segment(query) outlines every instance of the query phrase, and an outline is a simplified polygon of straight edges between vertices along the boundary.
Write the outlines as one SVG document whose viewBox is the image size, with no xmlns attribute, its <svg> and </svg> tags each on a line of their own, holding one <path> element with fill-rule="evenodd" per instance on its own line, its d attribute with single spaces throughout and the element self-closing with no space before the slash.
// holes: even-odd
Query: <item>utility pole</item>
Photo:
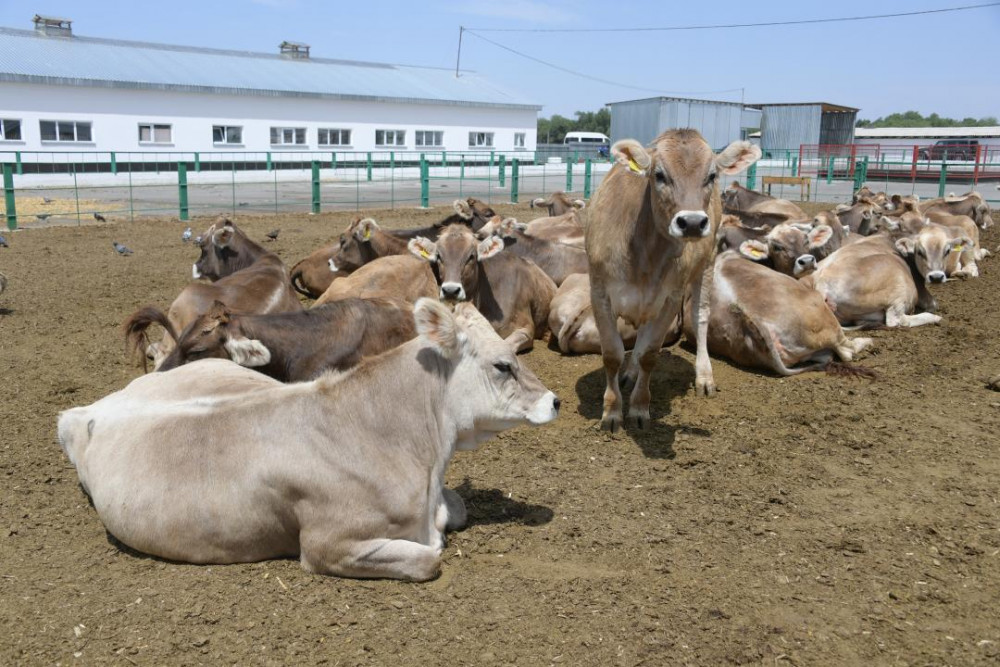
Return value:
<svg viewBox="0 0 1000 667">
<path fill-rule="evenodd" d="M 459 35 L 457 56 L 456 63 L 455 77 L 459 79 L 460 73 L 459 74 L 460 67 L 461 50 L 462 44 L 462 39 L 464 31 L 464 26 L 460 26 L 460 31 Z"/>
</svg>

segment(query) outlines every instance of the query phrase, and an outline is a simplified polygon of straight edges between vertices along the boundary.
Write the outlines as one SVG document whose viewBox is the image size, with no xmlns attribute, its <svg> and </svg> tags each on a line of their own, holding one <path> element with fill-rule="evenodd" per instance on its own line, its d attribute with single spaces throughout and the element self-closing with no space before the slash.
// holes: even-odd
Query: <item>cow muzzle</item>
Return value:
<svg viewBox="0 0 1000 667">
<path fill-rule="evenodd" d="M 793 274 L 797 277 L 803 274 L 811 271 L 815 269 L 817 262 L 815 257 L 809 254 L 800 256 L 796 260 L 793 269 Z"/>
<path fill-rule="evenodd" d="M 452 282 L 446 282 L 441 285 L 439 293 L 439 298 L 444 301 L 466 301 L 466 294 L 464 288 L 460 283 Z"/>
<path fill-rule="evenodd" d="M 708 236 L 710 231 L 709 216 L 703 211 L 680 210 L 672 219 L 669 228 L 670 235 L 680 238 L 702 238 Z"/>
<path fill-rule="evenodd" d="M 532 424 L 539 425 L 547 423 L 554 420 L 558 415 L 561 400 L 551 391 L 547 391 L 535 404 L 527 416 L 528 421 Z"/>
<path fill-rule="evenodd" d="M 942 271 L 933 271 L 927 274 L 927 278 L 928 282 L 933 283 L 941 283 L 945 282 L 946 278 L 946 274 Z"/>
<path fill-rule="evenodd" d="M 193 264 L 192 267 L 192 276 L 195 280 L 199 279 L 203 276 L 202 275 L 197 266 L 197 264 Z"/>
</svg>

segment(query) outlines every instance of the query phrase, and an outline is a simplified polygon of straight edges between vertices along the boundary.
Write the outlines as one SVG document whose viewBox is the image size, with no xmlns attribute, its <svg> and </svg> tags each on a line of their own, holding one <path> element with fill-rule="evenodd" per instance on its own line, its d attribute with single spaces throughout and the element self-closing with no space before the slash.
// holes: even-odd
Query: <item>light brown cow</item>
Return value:
<svg viewBox="0 0 1000 667">
<path fill-rule="evenodd" d="M 558 286 L 571 274 L 588 272 L 588 262 L 586 254 L 583 249 L 531 236 L 522 231 L 523 225 L 513 218 L 508 218 L 497 224 L 493 221 L 479 231 L 478 237 L 483 238 L 492 235 L 501 237 L 504 241 L 505 251 L 533 262 L 547 274 Z M 491 227 L 490 235 L 482 233 Z"/>
<path fill-rule="evenodd" d="M 727 214 L 722 216 L 720 225 L 717 235 L 717 247 L 719 252 L 730 249 L 739 249 L 744 242 L 750 240 L 758 240 L 766 243 L 766 237 L 772 228 L 767 225 L 760 227 L 751 227 L 744 225 L 736 215 Z"/>
<path fill-rule="evenodd" d="M 912 256 L 918 271 L 928 283 L 944 283 L 949 276 L 968 277 L 979 277 L 973 241 L 962 232 L 961 228 L 953 228 L 930 222 L 921 228 L 917 234 L 896 240 L 896 248 L 904 256 Z"/>
<path fill-rule="evenodd" d="M 58 417 L 58 438 L 108 532 L 133 549 L 162 558 L 193 563 L 233 563 L 296 556 L 308 572 L 356 577 L 384 577 L 423 581 L 437 576 L 445 531 L 464 523 L 465 508 L 460 496 L 443 488 L 446 469 L 456 450 L 473 450 L 499 432 L 521 425 L 542 425 L 556 418 L 560 403 L 470 305 L 459 306 L 454 314 L 446 306 L 428 298 L 419 302 L 414 313 L 420 337 L 343 373 L 330 373 L 310 382 L 286 385 L 226 360 L 207 359 L 166 372 L 146 375 L 94 404 L 65 411 Z"/>
<path fill-rule="evenodd" d="M 562 353 L 587 354 L 596 354 L 601 352 L 600 337 L 594 317 L 591 302 L 591 288 L 589 276 L 586 272 L 569 275 L 558 288 L 551 302 L 548 322 L 550 331 L 555 338 Z M 635 328 L 619 317 L 616 324 L 626 350 L 630 350 L 634 345 L 637 332 Z"/>
<path fill-rule="evenodd" d="M 381 229 L 373 218 L 363 218 L 355 221 L 340 235 L 338 247 L 331 257 L 328 263 L 330 271 L 335 272 L 352 273 L 362 266 L 378 258 L 393 255 L 403 255 L 407 253 L 407 240 L 386 232 Z"/>
<path fill-rule="evenodd" d="M 721 196 L 722 200 L 723 212 L 738 216 L 745 225 L 751 227 L 760 227 L 765 225 L 774 226 L 786 222 L 807 219 L 808 217 L 801 208 L 787 200 L 775 198 L 747 189 L 734 180 Z"/>
<path fill-rule="evenodd" d="M 743 366 L 766 369 L 781 375 L 792 375 L 804 372 L 830 369 L 835 356 L 844 362 L 849 362 L 873 341 L 869 338 L 849 339 L 819 293 L 793 278 L 747 260 L 734 250 L 720 253 L 715 262 L 710 319 L 708 329 L 708 348 L 711 353 L 725 357 Z M 690 301 L 685 304 L 684 333 L 689 342 L 695 340 Z M 838 370 L 855 371 L 852 367 L 837 367 Z"/>
<path fill-rule="evenodd" d="M 816 268 L 816 264 L 840 247 L 841 241 L 827 224 L 821 224 L 812 228 L 809 223 L 785 223 L 777 226 L 767 234 L 763 240 L 748 240 L 740 245 L 739 250 L 743 256 L 754 261 L 767 263 L 780 273 L 797 278 L 804 276 Z"/>
<path fill-rule="evenodd" d="M 504 250 L 504 241 L 495 235 L 480 241 L 469 228 L 461 225 L 452 225 L 445 229 L 436 242 L 421 238 L 411 240 L 410 249 L 414 256 L 427 263 L 433 270 L 439 286 L 439 295 L 442 300 L 452 302 L 470 301 L 486 318 L 498 333 L 518 351 L 531 349 L 534 340 L 542 338 L 546 334 L 550 303 L 556 291 L 554 282 L 535 264 Z"/>
<path fill-rule="evenodd" d="M 918 206 L 920 212 L 926 214 L 934 210 L 943 212 L 953 215 L 966 215 L 972 218 L 981 229 L 985 229 L 993 225 L 990 208 L 981 194 L 975 191 L 971 191 L 962 195 L 950 195 L 946 197 L 927 200 L 920 202 Z"/>
<path fill-rule="evenodd" d="M 852 233 L 867 236 L 875 232 L 877 227 L 876 222 L 879 209 L 875 204 L 863 200 L 849 206 L 845 204 L 837 207 L 834 212 L 840 226 Z"/>
<path fill-rule="evenodd" d="M 581 199 L 571 199 L 565 192 L 559 191 L 555 191 L 547 198 L 538 197 L 530 202 L 530 208 L 547 208 L 549 218 L 561 216 L 567 213 L 582 210 L 586 207 L 585 201 Z"/>
<path fill-rule="evenodd" d="M 627 377 L 636 379 L 630 402 L 629 415 L 641 429 L 649 426 L 650 374 L 668 331 L 680 314 L 685 293 L 689 288 L 698 307 L 696 374 L 696 392 L 700 395 L 714 395 L 716 389 L 706 345 L 712 259 L 715 252 L 715 240 L 722 213 L 716 178 L 718 174 L 737 174 L 760 158 L 760 149 L 745 141 L 734 142 L 716 156 L 698 131 L 688 129 L 663 132 L 647 149 L 634 140 L 619 141 L 611 148 L 616 162 L 591 201 L 586 229 L 586 248 L 590 263 L 593 310 L 600 336 L 607 382 L 601 427 L 615 432 L 621 425 L 623 417 L 619 372 L 624 358 L 624 346 L 616 324 L 620 316 L 639 330 Z"/>
<path fill-rule="evenodd" d="M 437 297 L 438 289 L 433 272 L 427 264 L 408 255 L 403 256 L 393 255 L 370 262 L 348 276 L 334 281 L 314 303 L 313 308 L 331 302 L 346 298 L 394 298 L 413 303 L 422 297 Z"/>
</svg>

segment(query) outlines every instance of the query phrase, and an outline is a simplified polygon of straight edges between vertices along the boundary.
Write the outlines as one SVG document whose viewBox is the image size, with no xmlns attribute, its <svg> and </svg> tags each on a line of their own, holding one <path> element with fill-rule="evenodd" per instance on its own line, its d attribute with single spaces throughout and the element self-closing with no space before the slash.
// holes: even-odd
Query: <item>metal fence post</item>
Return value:
<svg viewBox="0 0 1000 667">
<path fill-rule="evenodd" d="M 110 167 L 112 175 L 117 175 L 118 172 L 116 154 L 113 150 L 110 154 Z"/>
<path fill-rule="evenodd" d="M 583 191 L 584 199 L 589 199 L 591 195 L 591 189 L 592 185 L 591 181 L 592 177 L 592 168 L 591 159 L 587 158 L 585 162 L 584 184 Z"/>
<path fill-rule="evenodd" d="M 573 161 L 567 161 L 566 178 L 566 192 L 573 192 Z"/>
<path fill-rule="evenodd" d="M 791 159 L 791 176 L 798 176 L 798 157 L 794 155 Z"/>
<path fill-rule="evenodd" d="M 321 212 L 320 176 L 320 162 L 316 160 L 311 161 L 312 183 L 312 206 L 311 210 L 313 214 L 317 214 Z"/>
<path fill-rule="evenodd" d="M 177 166 L 178 180 L 179 208 L 179 216 L 180 220 L 185 221 L 189 220 L 188 184 L 187 181 L 187 167 L 186 162 L 179 162 Z"/>
<path fill-rule="evenodd" d="M 426 208 L 429 206 L 429 167 L 424 154 L 421 154 L 420 159 L 420 193 L 421 207 Z"/>
<path fill-rule="evenodd" d="M 835 164 L 835 157 L 831 155 L 829 159 L 827 174 L 826 180 L 827 184 L 831 184 L 833 180 L 833 176 Z"/>
<path fill-rule="evenodd" d="M 499 167 L 498 182 L 500 187 L 505 187 L 506 177 L 506 160 L 505 155 L 501 154 L 499 157 Z"/>
<path fill-rule="evenodd" d="M 367 181 L 372 181 L 373 164 L 372 163 L 372 152 L 367 152 L 367 163 L 366 165 Z"/>
<path fill-rule="evenodd" d="M 938 197 L 944 197 L 946 189 L 947 167 L 946 161 L 942 161 L 940 172 L 939 181 L 939 186 Z"/>
<path fill-rule="evenodd" d="M 196 152 L 194 154 L 194 166 L 197 173 L 201 173 L 201 168 L 200 153 Z"/>
<path fill-rule="evenodd" d="M 511 188 L 511 198 L 510 196 L 511 203 L 518 204 L 519 186 L 519 160 L 515 157 L 512 161 Z"/>
<path fill-rule="evenodd" d="M 461 182 L 464 181 L 465 175 L 465 156 L 466 155 L 462 154 L 460 162 L 460 190 L 461 188 Z"/>
<path fill-rule="evenodd" d="M 17 229 L 17 221 L 15 201 L 15 194 L 13 182 L 13 169 L 11 163 L 3 163 L 3 182 L 5 205 L 5 215 L 8 229 L 13 230 Z"/>
<path fill-rule="evenodd" d="M 746 182 L 746 188 L 750 190 L 754 190 L 756 186 L 756 178 L 757 164 L 755 163 L 749 167 L 747 171 Z"/>
<path fill-rule="evenodd" d="M 267 171 L 271 171 L 273 167 L 272 162 L 272 156 L 270 151 L 269 150 L 266 154 L 266 167 Z"/>
<path fill-rule="evenodd" d="M 16 165 L 16 171 L 17 175 L 23 175 L 23 168 L 21 156 L 21 151 L 15 151 Z"/>
</svg>

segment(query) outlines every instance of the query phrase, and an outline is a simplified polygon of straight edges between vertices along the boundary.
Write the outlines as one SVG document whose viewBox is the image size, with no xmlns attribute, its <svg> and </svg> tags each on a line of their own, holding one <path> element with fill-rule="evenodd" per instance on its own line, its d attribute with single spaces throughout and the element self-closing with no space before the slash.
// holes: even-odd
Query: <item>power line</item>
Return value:
<svg viewBox="0 0 1000 667">
<path fill-rule="evenodd" d="M 742 87 L 722 90 L 702 91 L 666 91 L 629 85 L 601 78 L 575 71 L 516 50 L 479 34 L 468 28 L 463 28 L 462 30 L 497 47 L 519 56 L 565 73 L 582 78 L 609 85 L 645 92 L 649 92 L 661 94 L 684 95 L 718 94 L 741 91 Z"/>
<path fill-rule="evenodd" d="M 928 10 L 859 16 L 750 23 L 695 25 L 681 26 L 626 28 L 522 28 L 465 28 L 466 31 L 491 32 L 554 33 L 638 32 L 659 32 L 766 27 L 863 21 L 936 14 L 963 11 L 1000 6 L 1000 1 L 980 4 Z"/>
</svg>

